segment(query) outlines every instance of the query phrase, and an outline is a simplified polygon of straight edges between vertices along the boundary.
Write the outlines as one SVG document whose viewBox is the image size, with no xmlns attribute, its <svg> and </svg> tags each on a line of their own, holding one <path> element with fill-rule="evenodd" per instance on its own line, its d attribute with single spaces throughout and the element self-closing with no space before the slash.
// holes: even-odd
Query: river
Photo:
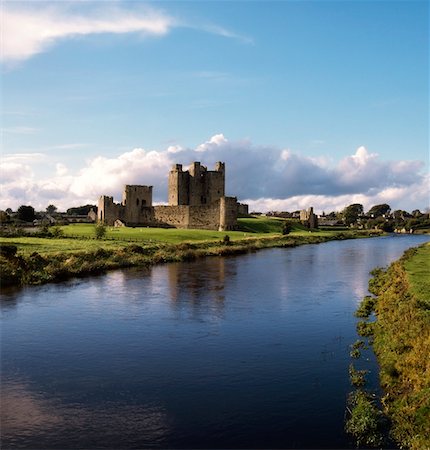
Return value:
<svg viewBox="0 0 430 450">
<path fill-rule="evenodd" d="M 3 292 L 0 298 L 1 322 L 1 406 L 2 448 L 83 448 L 354 448 L 354 443 L 343 433 L 345 402 L 350 388 L 348 375 L 349 347 L 356 339 L 354 310 L 367 291 L 369 271 L 376 266 L 386 266 L 410 247 L 429 240 L 429 236 L 390 236 L 377 238 L 332 242 L 286 249 L 272 249 L 235 257 L 213 257 L 192 262 L 161 265 L 146 269 L 118 270 L 101 276 Z M 363 363 L 370 371 L 370 388 L 377 389 L 377 369 L 374 357 Z"/>
</svg>

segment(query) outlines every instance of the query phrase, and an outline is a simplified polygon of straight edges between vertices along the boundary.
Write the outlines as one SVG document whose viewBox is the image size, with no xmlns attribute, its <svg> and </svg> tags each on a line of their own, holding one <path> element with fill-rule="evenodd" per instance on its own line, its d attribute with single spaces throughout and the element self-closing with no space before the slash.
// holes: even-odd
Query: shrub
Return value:
<svg viewBox="0 0 430 450">
<path fill-rule="evenodd" d="M 364 318 L 368 318 L 373 311 L 374 311 L 374 307 L 377 299 L 374 297 L 369 296 L 365 296 L 362 300 L 358 308 L 355 313 L 356 318 L 357 317 Z"/>
<path fill-rule="evenodd" d="M 96 239 L 102 239 L 105 237 L 107 230 L 106 225 L 100 222 L 95 225 L 95 231 Z"/>
<path fill-rule="evenodd" d="M 226 234 L 223 238 L 223 244 L 226 245 L 230 245 L 230 236 Z"/>
<path fill-rule="evenodd" d="M 63 236 L 64 234 L 64 232 L 62 228 L 58 226 L 53 226 L 55 227 L 51 227 L 50 232 L 51 236 L 55 238 L 58 238 Z"/>
<path fill-rule="evenodd" d="M 358 370 L 354 368 L 353 364 L 350 364 L 349 369 L 349 373 L 351 384 L 356 387 L 360 387 L 365 385 L 366 383 L 365 375 L 366 375 L 368 371 L 364 370 Z"/>
<path fill-rule="evenodd" d="M 126 248 L 126 250 L 132 253 L 139 254 L 143 254 L 145 253 L 145 249 L 141 246 L 136 244 L 132 244 Z"/>
<path fill-rule="evenodd" d="M 374 323 L 364 322 L 366 321 L 361 321 L 357 323 L 357 333 L 361 336 L 366 337 L 373 336 L 374 332 Z"/>
<path fill-rule="evenodd" d="M 282 234 L 285 235 L 289 234 L 291 232 L 292 228 L 291 224 L 289 222 L 285 222 L 282 228 Z"/>
</svg>

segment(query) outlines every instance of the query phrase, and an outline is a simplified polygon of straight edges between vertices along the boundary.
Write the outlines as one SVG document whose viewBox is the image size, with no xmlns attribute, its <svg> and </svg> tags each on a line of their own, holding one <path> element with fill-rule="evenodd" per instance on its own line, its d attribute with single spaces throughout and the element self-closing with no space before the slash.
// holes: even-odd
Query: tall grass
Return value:
<svg viewBox="0 0 430 450">
<path fill-rule="evenodd" d="M 430 243 L 415 249 L 408 250 L 401 259 L 394 263 L 385 271 L 377 270 L 371 285 L 376 297 L 375 306 L 376 322 L 373 327 L 373 345 L 380 367 L 380 381 L 385 394 L 382 400 L 385 411 L 392 420 L 392 435 L 401 447 L 416 450 L 430 448 L 430 312 L 428 306 L 430 302 L 430 272 L 428 262 L 430 258 Z"/>
</svg>

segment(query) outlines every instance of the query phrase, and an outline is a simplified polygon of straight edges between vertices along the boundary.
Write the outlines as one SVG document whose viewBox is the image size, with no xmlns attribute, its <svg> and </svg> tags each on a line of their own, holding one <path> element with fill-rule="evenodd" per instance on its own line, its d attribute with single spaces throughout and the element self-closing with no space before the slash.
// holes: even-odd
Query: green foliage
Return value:
<svg viewBox="0 0 430 450">
<path fill-rule="evenodd" d="M 429 303 L 430 282 L 430 243 L 423 246 L 406 251 L 402 258 L 391 265 L 385 273 L 376 271 L 378 300 L 375 306 L 377 321 L 373 338 L 373 347 L 377 356 L 380 369 L 380 380 L 386 394 L 383 399 L 384 409 L 392 422 L 392 435 L 401 448 L 419 450 L 430 447 L 430 372 L 427 365 L 430 360 L 430 312 L 425 306 Z"/>
<path fill-rule="evenodd" d="M 107 232 L 107 228 L 106 227 L 103 223 L 99 222 L 94 227 L 96 239 L 103 239 L 105 236 Z"/>
<path fill-rule="evenodd" d="M 54 227 L 50 227 L 49 231 L 50 235 L 54 238 L 59 238 L 63 236 L 64 236 L 64 230 L 59 226 L 52 226 Z"/>
<path fill-rule="evenodd" d="M 70 215 L 86 215 L 91 211 L 89 210 L 94 209 L 94 211 L 97 211 L 97 206 L 95 205 L 88 204 L 86 205 L 80 206 L 67 209 L 67 214 Z"/>
<path fill-rule="evenodd" d="M 372 215 L 375 217 L 379 217 L 385 215 L 389 213 L 391 209 L 389 205 L 387 204 L 380 204 L 374 206 L 368 211 L 367 215 Z"/>
<path fill-rule="evenodd" d="M 292 230 L 292 226 L 291 223 L 286 221 L 283 226 L 282 229 L 282 234 L 285 235 L 289 234 Z"/>
<path fill-rule="evenodd" d="M 305 244 L 315 244 L 339 238 L 339 232 L 329 232 L 311 233 L 293 232 L 287 237 L 277 234 L 248 234 L 241 232 L 228 232 L 230 245 L 224 245 L 222 232 L 206 230 L 189 230 L 145 228 L 106 228 L 106 234 L 103 239 L 96 239 L 94 225 L 81 224 L 59 227 L 65 234 L 60 238 L 55 238 L 45 233 L 45 237 L 0 237 L 0 244 L 14 245 L 18 248 L 19 256 L 10 261 L 3 259 L 0 271 L 3 269 L 9 284 L 36 284 L 117 268 L 195 259 L 202 256 L 221 255 L 231 255 L 255 251 L 262 248 L 289 247 Z M 371 234 L 360 231 L 351 231 L 342 235 L 342 239 L 368 236 Z"/>
<path fill-rule="evenodd" d="M 350 414 L 345 426 L 346 431 L 354 437 L 358 446 L 364 446 L 378 447 L 383 445 L 384 439 L 383 431 L 384 429 L 384 417 L 375 404 L 374 400 L 371 395 L 361 390 L 357 390 L 350 394 L 348 399 L 348 403 Z"/>
<path fill-rule="evenodd" d="M 9 223 L 10 221 L 10 217 L 8 213 L 4 211 L 0 210 L 0 224 Z"/>
<path fill-rule="evenodd" d="M 18 219 L 27 222 L 32 222 L 35 218 L 35 211 L 33 207 L 28 205 L 22 205 L 18 208 L 17 213 L 17 215 Z"/>
<path fill-rule="evenodd" d="M 366 370 L 358 370 L 354 368 L 353 364 L 350 364 L 349 369 L 350 383 L 351 381 L 352 386 L 357 387 L 365 386 L 366 382 L 365 375 L 369 372 Z"/>
<path fill-rule="evenodd" d="M 349 226 L 350 225 L 356 223 L 358 218 L 363 212 L 363 206 L 360 204 L 352 204 L 348 206 L 342 211 L 342 217 L 345 224 Z"/>
<path fill-rule="evenodd" d="M 50 204 L 46 209 L 46 211 L 47 213 L 52 215 L 53 214 L 57 211 L 58 208 L 54 205 Z"/>
<path fill-rule="evenodd" d="M 222 242 L 223 242 L 224 245 L 230 245 L 230 237 L 227 233 L 223 238 Z"/>
<path fill-rule="evenodd" d="M 358 349 L 352 349 L 350 352 L 350 357 L 356 359 L 360 358 L 361 356 L 361 351 Z"/>
<path fill-rule="evenodd" d="M 365 337 L 373 336 L 375 324 L 371 322 L 369 322 L 361 321 L 357 323 L 357 332 L 360 336 Z"/>
<path fill-rule="evenodd" d="M 362 299 L 362 300 L 358 308 L 355 313 L 355 316 L 361 318 L 368 318 L 373 311 L 374 311 L 374 307 L 376 302 L 376 297 L 366 296 Z"/>
</svg>

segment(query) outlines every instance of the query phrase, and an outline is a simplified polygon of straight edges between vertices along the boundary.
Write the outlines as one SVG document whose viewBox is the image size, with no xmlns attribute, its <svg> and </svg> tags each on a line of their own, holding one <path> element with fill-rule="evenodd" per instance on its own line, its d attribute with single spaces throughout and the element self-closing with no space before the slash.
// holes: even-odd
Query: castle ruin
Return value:
<svg viewBox="0 0 430 450">
<path fill-rule="evenodd" d="M 121 203 L 114 203 L 113 197 L 101 196 L 98 202 L 98 221 L 107 225 L 123 224 L 127 226 L 142 226 L 187 228 L 217 230 L 221 231 L 235 229 L 237 225 L 238 202 L 236 197 L 225 197 L 225 163 L 217 162 L 214 171 L 210 171 L 198 162 L 195 162 L 184 172 L 181 164 L 175 164 L 169 174 L 168 185 L 168 206 L 152 206 L 152 186 L 132 185 L 125 185 Z"/>
<path fill-rule="evenodd" d="M 313 211 L 313 207 L 310 207 L 306 210 L 300 210 L 300 220 L 302 224 L 311 229 L 318 228 L 318 219 L 316 215 Z"/>
</svg>

